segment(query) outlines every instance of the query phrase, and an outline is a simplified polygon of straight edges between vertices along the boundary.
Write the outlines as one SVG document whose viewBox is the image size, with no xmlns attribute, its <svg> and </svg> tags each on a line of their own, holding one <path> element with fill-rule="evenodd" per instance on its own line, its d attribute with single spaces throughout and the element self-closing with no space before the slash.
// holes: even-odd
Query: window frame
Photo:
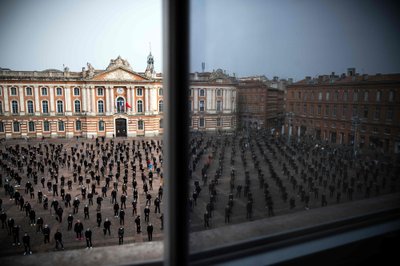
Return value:
<svg viewBox="0 0 400 266">
<path fill-rule="evenodd" d="M 74 113 L 81 113 L 82 109 L 81 111 L 81 101 L 79 99 L 75 99 L 74 102 Z M 77 102 L 79 105 L 78 111 L 77 109 L 76 106 L 77 108 Z"/>
<path fill-rule="evenodd" d="M 63 88 L 61 87 L 56 87 L 56 96 L 63 96 Z M 59 92 L 60 90 L 60 94 Z"/>
<path fill-rule="evenodd" d="M 73 90 L 73 95 L 76 96 L 80 96 L 80 87 L 74 87 Z"/>
<path fill-rule="evenodd" d="M 97 112 L 100 114 L 104 114 L 104 101 L 100 99 L 100 100 L 97 101 Z"/>
<path fill-rule="evenodd" d="M 19 104 L 17 100 L 12 100 L 11 103 L 11 113 L 14 115 L 19 114 L 20 108 L 19 109 Z"/>
<path fill-rule="evenodd" d="M 18 92 L 17 87 L 13 86 L 11 87 L 10 88 L 10 96 L 18 96 Z"/>
<path fill-rule="evenodd" d="M 141 100 L 137 100 L 136 105 L 136 109 L 137 113 L 143 113 L 143 101 Z"/>
<path fill-rule="evenodd" d="M 57 131 L 60 132 L 65 132 L 65 122 L 61 120 L 58 120 L 57 123 Z"/>
<path fill-rule="evenodd" d="M 27 103 L 27 109 L 26 109 L 28 114 L 33 114 L 35 113 L 34 106 L 34 102 L 32 100 L 28 100 Z M 31 102 L 31 106 L 30 105 Z M 30 109 L 31 108 L 31 111 Z"/>
<path fill-rule="evenodd" d="M 44 86 L 40 88 L 41 97 L 42 96 L 48 96 L 49 92 L 48 94 L 48 88 Z"/>
<path fill-rule="evenodd" d="M 29 86 L 28 85 L 25 89 L 25 95 L 28 96 L 32 96 L 33 95 L 33 91 L 31 87 Z"/>
<path fill-rule="evenodd" d="M 64 102 L 61 100 L 57 100 L 56 103 L 57 109 L 56 107 L 57 111 L 57 114 L 63 114 L 64 112 Z"/>
<path fill-rule="evenodd" d="M 20 133 L 21 131 L 21 123 L 18 121 L 13 121 L 12 126 L 12 132 L 15 133 Z M 14 130 L 16 129 L 17 126 L 18 128 L 18 130 Z"/>
<path fill-rule="evenodd" d="M 76 120 L 75 123 L 75 131 L 82 131 L 82 121 L 80 120 Z M 78 126 L 79 124 L 79 128 Z"/>
<path fill-rule="evenodd" d="M 49 114 L 49 101 L 47 100 L 43 100 L 41 103 L 41 110 L 43 114 Z M 44 103 L 46 103 L 46 106 L 47 112 L 45 112 Z"/>
<path fill-rule="evenodd" d="M 35 132 L 36 130 L 35 122 L 33 121 L 29 121 L 28 124 L 28 132 Z M 31 129 L 31 125 L 33 125 L 33 129 Z"/>
<path fill-rule="evenodd" d="M 51 130 L 51 126 L 50 121 L 45 120 L 44 122 L 43 120 L 43 132 L 50 132 Z"/>
</svg>

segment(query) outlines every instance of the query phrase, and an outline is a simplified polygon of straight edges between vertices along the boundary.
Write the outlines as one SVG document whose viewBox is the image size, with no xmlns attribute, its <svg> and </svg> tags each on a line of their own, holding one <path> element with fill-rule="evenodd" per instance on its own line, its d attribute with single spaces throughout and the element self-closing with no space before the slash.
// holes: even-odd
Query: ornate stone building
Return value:
<svg viewBox="0 0 400 266">
<path fill-rule="evenodd" d="M 189 99 L 190 119 L 190 130 L 195 131 L 219 131 L 217 130 L 231 131 L 236 128 L 237 104 L 237 83 L 236 78 L 229 76 L 220 69 L 212 72 L 192 73 L 190 76 L 190 95 Z"/>
<path fill-rule="evenodd" d="M 287 87 L 287 95 L 286 108 L 289 115 L 286 124 L 286 133 L 294 136 L 308 135 L 314 138 L 332 143 L 353 145 L 355 140 L 357 147 L 372 147 L 384 152 L 391 152 L 400 153 L 400 74 L 390 74 L 360 75 L 356 73 L 354 68 L 349 68 L 347 74 L 337 75 L 323 75 L 313 79 L 308 77 Z"/>
<path fill-rule="evenodd" d="M 120 57 L 113 59 L 105 70 L 96 70 L 88 62 L 87 69 L 83 68 L 81 72 L 71 72 L 67 67 L 63 71 L 52 69 L 41 71 L 14 71 L 7 69 L 0 69 L 0 138 L 41 137 L 69 137 L 80 136 L 84 137 L 101 136 L 153 136 L 163 133 L 163 99 L 162 76 L 154 71 L 154 59 L 150 52 L 147 61 L 147 67 L 144 73 L 134 72 L 129 63 Z"/>
</svg>

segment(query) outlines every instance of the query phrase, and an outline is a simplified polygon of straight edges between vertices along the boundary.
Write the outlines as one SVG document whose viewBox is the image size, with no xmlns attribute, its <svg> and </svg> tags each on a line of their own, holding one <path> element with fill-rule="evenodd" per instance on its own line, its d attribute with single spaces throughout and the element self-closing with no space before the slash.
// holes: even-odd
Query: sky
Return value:
<svg viewBox="0 0 400 266">
<path fill-rule="evenodd" d="M 127 59 L 134 71 L 144 72 L 147 65 L 147 57 L 150 51 L 154 57 L 155 71 L 162 72 L 162 19 L 161 0 L 148 0 L 144 1 L 132 0 L 29 0 L 0 0 L 0 67 L 16 70 L 41 70 L 53 68 L 62 70 L 64 65 L 69 67 L 70 71 L 81 71 L 88 61 L 96 69 L 105 69 L 112 59 L 116 58 L 120 55 L 123 59 Z"/>
<path fill-rule="evenodd" d="M 400 11 L 395 1 L 383 0 L 379 1 L 369 0 L 191 0 L 190 39 L 190 71 L 202 71 L 201 64 L 205 61 L 206 71 L 220 68 L 238 76 L 265 75 L 270 78 L 276 76 L 298 80 L 308 76 L 315 76 L 334 72 L 338 74 L 344 73 L 350 67 L 355 67 L 360 74 L 391 73 L 400 73 L 400 20 L 396 18 Z M 42 70 L 51 68 L 62 69 L 64 65 L 69 67 L 71 71 L 81 71 L 88 61 L 96 69 L 105 69 L 111 60 L 119 55 L 128 61 L 134 70 L 140 72 L 145 70 L 150 47 L 155 60 L 155 70 L 162 73 L 162 0 L 68 0 L 1 0 L 0 5 L 0 67 L 16 70 Z"/>
<path fill-rule="evenodd" d="M 270 78 L 277 76 L 284 78 L 292 77 L 297 80 L 310 76 L 334 73 L 345 73 L 348 67 L 355 67 L 360 74 L 391 73 L 400 73 L 400 9 L 396 1 L 350 0 L 193 0 L 191 8 L 191 71 L 202 71 L 201 63 L 205 62 L 207 72 L 219 68 L 225 69 L 230 74 L 235 73 L 240 76 L 257 75 L 265 75 Z"/>
</svg>

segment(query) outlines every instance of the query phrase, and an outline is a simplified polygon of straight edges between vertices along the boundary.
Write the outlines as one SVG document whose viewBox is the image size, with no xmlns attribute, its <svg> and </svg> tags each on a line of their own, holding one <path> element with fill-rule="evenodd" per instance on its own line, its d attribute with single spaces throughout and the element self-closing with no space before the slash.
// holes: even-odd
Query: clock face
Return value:
<svg viewBox="0 0 400 266">
<path fill-rule="evenodd" d="M 122 94 L 124 91 L 124 89 L 122 88 L 118 88 L 117 91 L 118 94 Z"/>
</svg>

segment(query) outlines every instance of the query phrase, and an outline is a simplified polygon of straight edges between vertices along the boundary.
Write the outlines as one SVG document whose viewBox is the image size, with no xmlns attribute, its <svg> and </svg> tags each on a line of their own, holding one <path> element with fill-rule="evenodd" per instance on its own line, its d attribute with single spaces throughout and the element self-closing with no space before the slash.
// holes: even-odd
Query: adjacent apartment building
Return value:
<svg viewBox="0 0 400 266">
<path fill-rule="evenodd" d="M 287 116 L 285 130 L 287 134 L 295 136 L 308 135 L 315 139 L 340 144 L 355 144 L 360 147 L 370 147 L 379 149 L 386 152 L 400 153 L 400 74 L 359 75 L 354 68 L 349 68 L 347 74 L 335 75 L 323 75 L 316 78 L 307 77 L 287 87 L 287 99 L 286 106 Z"/>
</svg>

